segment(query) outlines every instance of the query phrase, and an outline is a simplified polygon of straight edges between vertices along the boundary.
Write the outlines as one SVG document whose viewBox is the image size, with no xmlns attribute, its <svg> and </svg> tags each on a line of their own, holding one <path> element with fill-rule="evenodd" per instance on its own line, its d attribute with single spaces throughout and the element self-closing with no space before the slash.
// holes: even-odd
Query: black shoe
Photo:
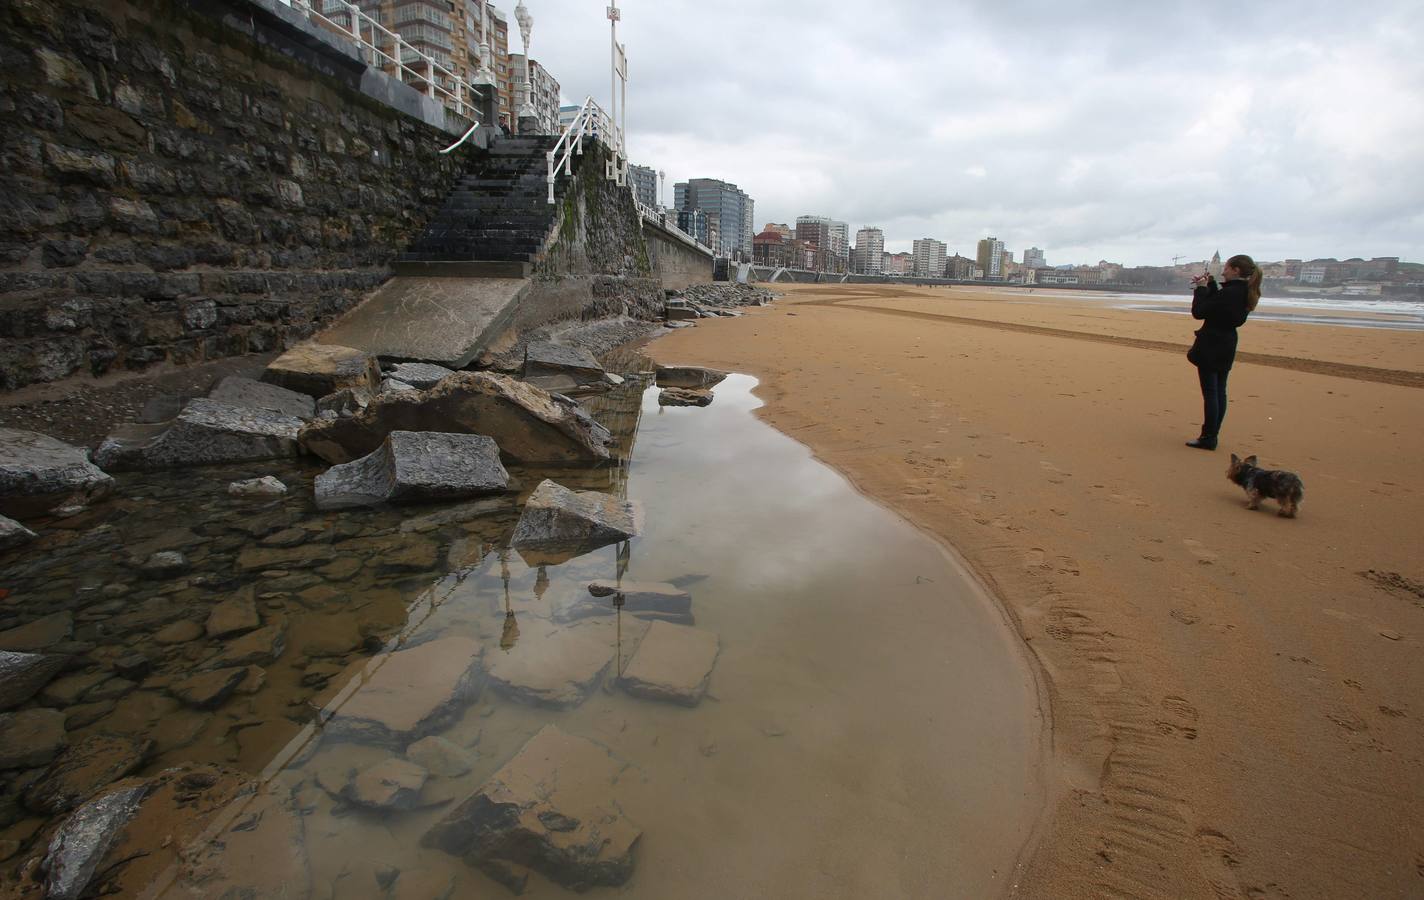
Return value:
<svg viewBox="0 0 1424 900">
<path fill-rule="evenodd" d="M 1185 442 L 1185 445 L 1189 447 L 1211 451 L 1215 450 L 1217 446 L 1217 440 L 1200 437 L 1199 438 Z"/>
</svg>

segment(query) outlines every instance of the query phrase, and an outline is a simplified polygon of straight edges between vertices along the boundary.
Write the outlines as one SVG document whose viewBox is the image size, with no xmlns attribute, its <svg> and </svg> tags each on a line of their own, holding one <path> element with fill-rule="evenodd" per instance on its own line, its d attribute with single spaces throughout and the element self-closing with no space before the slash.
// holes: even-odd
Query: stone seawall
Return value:
<svg viewBox="0 0 1424 900">
<path fill-rule="evenodd" d="M 439 155 L 449 134 L 380 104 L 301 60 L 316 51 L 284 52 L 280 28 L 265 30 L 260 43 L 223 20 L 259 18 L 261 10 L 236 0 L 112 0 L 103 4 L 44 0 L 12 0 L 0 7 L 0 108 L 6 125 L 0 144 L 0 390 L 87 373 L 141 369 L 164 360 L 181 363 L 281 348 L 310 335 L 388 278 L 390 261 L 437 207 L 466 162 L 462 154 Z"/>
</svg>

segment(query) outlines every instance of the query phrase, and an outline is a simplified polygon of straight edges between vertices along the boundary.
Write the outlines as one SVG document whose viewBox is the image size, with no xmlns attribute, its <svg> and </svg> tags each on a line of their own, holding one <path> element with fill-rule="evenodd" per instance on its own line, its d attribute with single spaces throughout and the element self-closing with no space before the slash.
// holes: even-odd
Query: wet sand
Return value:
<svg viewBox="0 0 1424 900">
<path fill-rule="evenodd" d="M 1418 333 L 1257 321 L 1244 328 L 1220 452 L 1206 453 L 1182 446 L 1197 430 L 1201 407 L 1194 373 L 1183 357 L 1193 324 L 1182 316 L 1107 308 L 1101 303 L 862 285 L 789 285 L 781 302 L 736 319 L 707 320 L 649 345 L 660 362 L 703 364 L 756 374 L 766 405 L 757 414 L 809 447 L 866 493 L 958 550 L 1001 602 L 1049 684 L 1053 734 L 1050 796 L 1015 892 L 1027 897 L 1406 897 L 1424 893 L 1424 655 L 1424 568 L 1420 548 L 1424 358 Z M 1223 473 L 1232 450 L 1299 472 L 1307 488 L 1298 520 L 1278 519 L 1272 501 L 1253 513 Z"/>
</svg>

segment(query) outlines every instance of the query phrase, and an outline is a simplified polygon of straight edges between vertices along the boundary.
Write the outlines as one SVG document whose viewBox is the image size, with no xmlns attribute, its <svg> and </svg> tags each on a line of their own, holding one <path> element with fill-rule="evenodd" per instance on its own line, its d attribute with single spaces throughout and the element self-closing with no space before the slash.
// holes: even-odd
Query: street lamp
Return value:
<svg viewBox="0 0 1424 900">
<path fill-rule="evenodd" d="M 532 99 L 531 61 L 529 47 L 532 28 L 532 18 L 521 0 L 516 7 L 515 16 L 522 39 L 524 54 L 524 82 L 525 86 L 523 102 L 516 115 L 516 119 L 535 116 Z"/>
</svg>

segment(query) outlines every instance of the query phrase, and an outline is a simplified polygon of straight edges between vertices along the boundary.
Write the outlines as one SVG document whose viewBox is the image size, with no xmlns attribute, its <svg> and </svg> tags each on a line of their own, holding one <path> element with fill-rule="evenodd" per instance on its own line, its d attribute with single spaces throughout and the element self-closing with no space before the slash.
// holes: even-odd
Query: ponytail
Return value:
<svg viewBox="0 0 1424 900">
<path fill-rule="evenodd" d="M 1248 311 L 1254 311 L 1261 296 L 1262 271 L 1251 257 L 1243 254 L 1234 256 L 1227 261 L 1227 265 L 1233 266 L 1247 278 L 1247 305 Z"/>
</svg>

